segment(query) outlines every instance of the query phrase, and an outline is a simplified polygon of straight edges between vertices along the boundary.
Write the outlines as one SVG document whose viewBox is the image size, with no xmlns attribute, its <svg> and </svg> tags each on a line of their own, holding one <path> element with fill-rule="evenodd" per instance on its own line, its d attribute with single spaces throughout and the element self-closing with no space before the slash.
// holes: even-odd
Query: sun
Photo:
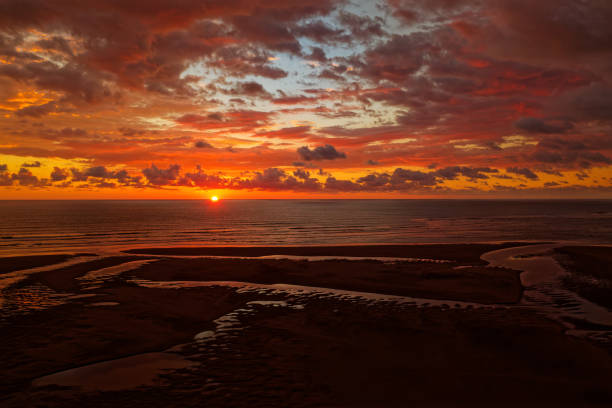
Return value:
<svg viewBox="0 0 612 408">
<path fill-rule="evenodd" d="M 218 196 L 212 196 L 210 199 L 211 201 L 216 202 L 220 199 L 219 198 Z"/>
</svg>

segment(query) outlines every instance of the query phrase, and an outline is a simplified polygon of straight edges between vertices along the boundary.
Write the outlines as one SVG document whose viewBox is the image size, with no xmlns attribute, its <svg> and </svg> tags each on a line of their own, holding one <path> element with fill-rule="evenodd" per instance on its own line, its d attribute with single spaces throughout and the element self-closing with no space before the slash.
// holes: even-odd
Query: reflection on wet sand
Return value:
<svg viewBox="0 0 612 408">
<path fill-rule="evenodd" d="M 571 329 L 570 334 L 583 334 L 612 340 L 612 311 L 596 304 L 563 287 L 562 279 L 569 274 L 554 258 L 552 250 L 561 246 L 560 244 L 544 244 L 524 247 L 502 249 L 483 254 L 482 259 L 488 262 L 492 266 L 515 269 L 522 271 L 520 276 L 524 291 L 520 304 L 529 306 L 551 318 L 559 321 Z M 576 330 L 575 323 L 581 321 L 591 324 L 604 326 L 598 331 L 590 330 L 586 331 Z"/>
<path fill-rule="evenodd" d="M 376 293 L 345 290 L 301 285 L 279 284 L 263 284 L 229 281 L 150 281 L 139 279 L 134 279 L 130 281 L 142 287 L 151 288 L 179 289 L 205 287 L 226 287 L 235 289 L 237 293 L 256 294 L 271 296 L 282 296 L 303 301 L 326 298 L 336 300 L 363 303 L 372 303 L 385 302 L 411 305 L 419 307 L 462 308 L 475 308 L 509 307 L 504 305 L 494 305 L 469 302 L 398 296 Z M 279 305 L 278 301 L 267 301 L 274 305 Z M 266 301 L 256 301 L 262 304 Z"/>
<path fill-rule="evenodd" d="M 81 277 L 78 277 L 77 280 L 81 281 L 85 284 L 97 285 L 116 277 L 125 272 L 136 269 L 155 260 L 146 259 L 144 260 L 130 261 L 109 267 L 90 271 Z"/>
<path fill-rule="evenodd" d="M 192 366 L 194 363 L 175 353 L 167 352 L 159 352 L 136 355 L 114 360 L 101 362 L 64 371 L 45 376 L 34 380 L 32 385 L 39 387 L 54 385 L 65 387 L 77 387 L 87 391 L 106 391 L 158 385 L 163 381 L 159 376 L 169 370 L 183 369 Z"/>
<path fill-rule="evenodd" d="M 358 267 L 364 268 L 359 278 L 380 290 L 401 282 L 406 293 L 422 280 L 439 288 L 435 298 L 392 294 L 381 291 L 353 290 L 305 284 L 206 280 L 216 272 L 198 267 L 222 268 L 247 265 L 215 259 L 211 262 L 190 258 L 116 259 L 107 267 L 82 268 L 60 276 L 52 269 L 13 275 L 24 286 L 8 285 L 3 297 L 46 292 L 55 303 L 32 297 L 38 313 L 62 309 L 39 323 L 42 328 L 52 324 L 56 337 L 43 340 L 32 325 L 31 338 L 12 330 L 4 347 L 41 342 L 41 350 L 60 350 L 56 362 L 41 363 L 28 356 L 29 348 L 20 351 L 24 356 L 11 356 L 16 378 L 4 383 L 12 385 L 12 406 L 27 406 L 30 402 L 52 401 L 49 406 L 65 406 L 88 400 L 92 407 L 112 402 L 103 392 L 144 392 L 138 396 L 146 400 L 149 395 L 185 396 L 190 403 L 239 406 L 251 398 L 278 406 L 279 394 L 298 407 L 300 399 L 310 406 L 320 405 L 331 398 L 343 398 L 339 406 L 356 406 L 356 401 L 345 390 L 378 403 L 377 396 L 384 395 L 399 406 L 406 402 L 405 392 L 440 387 L 427 382 L 428 376 L 446 369 L 449 377 L 441 376 L 442 386 L 465 398 L 479 390 L 482 403 L 497 389 L 523 389 L 521 396 L 531 395 L 530 386 L 556 401 L 577 401 L 586 384 L 607 398 L 606 377 L 600 373 L 612 367 L 610 356 L 590 344 L 560 334 L 578 335 L 601 344 L 610 343 L 610 312 L 575 295 L 565 302 L 558 298 L 564 292 L 559 279 L 566 273 L 551 257 L 551 245 L 499 249 L 482 255 L 491 267 L 477 266 L 478 258 L 465 265 L 451 260 L 423 265 L 423 261 L 322 258 L 318 259 L 251 259 L 257 266 L 250 275 L 261 279 L 291 277 L 295 282 L 298 271 L 315 273 L 307 282 L 328 281 L 334 270 L 348 281 Z M 506 286 L 508 271 L 499 267 L 522 270 L 523 296 L 517 304 L 456 300 L 458 283 L 478 273 L 495 293 L 516 290 Z M 577 366 L 549 373 L 547 363 L 575 357 Z M 331 377 L 312 378 L 313 372 L 338 371 Z M 563 330 L 547 319 L 563 322 L 570 330 Z M 391 285 L 380 287 L 374 279 L 385 279 Z M 130 349 L 130 357 L 121 357 L 120 351 Z M 460 384 L 452 382 L 458 375 L 466 379 Z M 366 374 L 352 363 L 360 360 Z M 378 373 L 375 379 L 366 375 L 368 370 Z M 191 279 L 179 280 L 168 278 L 185 275 Z M 26 388 L 32 400 L 22 400 Z M 593 326 L 574 325 L 578 319 Z M 467 365 L 480 367 L 465 373 Z M 565 389 L 557 391 L 559 383 L 567 384 Z M 69 394 L 56 387 L 70 387 Z M 406 281 L 402 274 L 416 277 Z M 83 351 L 72 349 L 76 343 Z M 537 359 L 542 365 L 530 364 Z"/>
</svg>

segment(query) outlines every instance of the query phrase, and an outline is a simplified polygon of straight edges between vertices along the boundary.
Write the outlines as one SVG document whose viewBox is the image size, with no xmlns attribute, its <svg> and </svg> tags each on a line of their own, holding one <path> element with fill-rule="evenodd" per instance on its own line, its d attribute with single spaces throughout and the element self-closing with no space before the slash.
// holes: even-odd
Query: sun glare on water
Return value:
<svg viewBox="0 0 612 408">
<path fill-rule="evenodd" d="M 213 202 L 217 202 L 219 200 L 218 196 L 213 196 L 209 199 Z"/>
</svg>

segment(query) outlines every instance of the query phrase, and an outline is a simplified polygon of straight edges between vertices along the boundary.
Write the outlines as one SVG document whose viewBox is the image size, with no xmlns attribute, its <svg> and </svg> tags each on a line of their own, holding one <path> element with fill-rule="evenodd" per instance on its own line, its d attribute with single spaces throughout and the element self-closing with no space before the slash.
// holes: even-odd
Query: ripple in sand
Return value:
<svg viewBox="0 0 612 408">
<path fill-rule="evenodd" d="M 121 264 L 96 270 L 90 271 L 83 276 L 76 278 L 84 284 L 93 285 L 88 287 L 89 289 L 94 288 L 98 288 L 106 281 L 126 272 L 137 269 L 146 264 L 157 261 L 150 259 L 145 260 L 139 260 L 126 262 Z"/>
<path fill-rule="evenodd" d="M 562 280 L 569 273 L 552 257 L 553 249 L 564 244 L 542 244 L 507 248 L 486 253 L 480 257 L 492 266 L 513 269 L 523 271 L 520 276 L 522 284 L 525 288 L 521 304 L 531 307 L 571 328 L 574 320 L 584 320 L 589 323 L 612 327 L 612 312 L 606 308 L 598 305 L 563 287 Z"/>
</svg>

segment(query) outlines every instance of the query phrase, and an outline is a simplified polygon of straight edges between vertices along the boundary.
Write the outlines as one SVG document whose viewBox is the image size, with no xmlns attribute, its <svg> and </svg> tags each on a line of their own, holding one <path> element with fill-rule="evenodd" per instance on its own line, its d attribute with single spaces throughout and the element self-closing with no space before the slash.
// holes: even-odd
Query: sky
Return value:
<svg viewBox="0 0 612 408">
<path fill-rule="evenodd" d="M 520 198 L 612 198 L 612 3 L 608 0 L 402 0 L 354 1 L 316 0 L 146 0 L 0 0 L 0 199 L 143 198 L 199 198 L 217 195 L 223 198 L 373 198 L 447 197 Z"/>
</svg>

